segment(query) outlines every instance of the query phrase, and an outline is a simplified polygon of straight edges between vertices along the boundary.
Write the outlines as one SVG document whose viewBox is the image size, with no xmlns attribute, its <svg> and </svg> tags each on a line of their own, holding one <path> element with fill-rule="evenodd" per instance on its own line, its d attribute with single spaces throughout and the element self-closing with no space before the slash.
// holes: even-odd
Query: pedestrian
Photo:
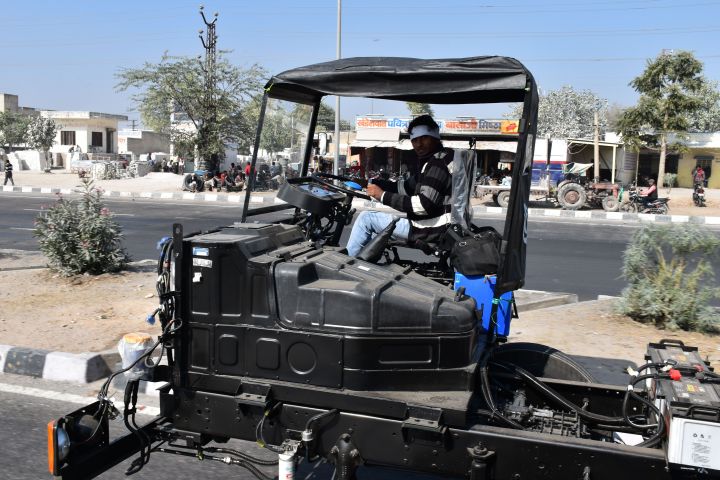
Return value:
<svg viewBox="0 0 720 480">
<path fill-rule="evenodd" d="M 447 229 L 451 221 L 450 209 L 451 205 L 452 181 L 447 165 L 450 152 L 444 149 L 440 139 L 439 126 L 430 115 L 422 115 L 412 120 L 407 128 L 414 151 L 418 159 L 419 172 L 405 180 L 394 181 L 377 179 L 367 186 L 367 194 L 382 203 L 406 214 L 406 218 L 401 218 L 397 221 L 392 237 L 397 240 L 405 241 L 414 246 L 439 240 Z M 365 245 L 376 235 L 386 228 L 394 219 L 396 214 L 382 212 L 364 211 L 359 216 L 352 229 L 347 246 L 348 255 L 357 256 Z"/>
<path fill-rule="evenodd" d="M 4 185 L 6 185 L 8 181 L 9 180 L 14 187 L 13 172 L 13 168 L 12 164 L 9 159 L 5 159 L 4 171 L 5 171 Z"/>
<path fill-rule="evenodd" d="M 179 157 L 178 160 L 178 173 L 181 175 L 185 174 L 184 173 L 185 164 L 184 159 L 183 157 Z"/>
</svg>

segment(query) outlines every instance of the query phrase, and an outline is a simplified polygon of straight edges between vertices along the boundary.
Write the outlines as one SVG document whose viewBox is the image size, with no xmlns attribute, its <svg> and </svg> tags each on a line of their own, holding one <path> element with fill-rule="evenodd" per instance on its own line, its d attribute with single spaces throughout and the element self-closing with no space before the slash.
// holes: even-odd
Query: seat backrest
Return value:
<svg viewBox="0 0 720 480">
<path fill-rule="evenodd" d="M 470 203 L 476 170 L 476 154 L 475 150 L 467 149 L 454 149 L 453 158 L 448 167 L 452 177 L 452 188 L 451 213 L 452 223 L 460 225 L 467 230 L 472 220 L 472 211 Z"/>
</svg>

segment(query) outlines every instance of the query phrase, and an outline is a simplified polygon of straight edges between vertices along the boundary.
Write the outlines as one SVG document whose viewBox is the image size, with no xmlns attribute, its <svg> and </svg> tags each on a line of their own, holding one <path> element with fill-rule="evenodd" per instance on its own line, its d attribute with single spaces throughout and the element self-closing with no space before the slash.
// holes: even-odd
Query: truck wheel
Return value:
<svg viewBox="0 0 720 480">
<path fill-rule="evenodd" d="M 503 208 L 507 208 L 509 204 L 510 192 L 508 191 L 502 191 L 497 194 L 496 202 L 499 206 Z"/>
<path fill-rule="evenodd" d="M 492 352 L 491 361 L 499 361 L 513 364 L 526 370 L 535 376 L 556 379 L 593 383 L 595 380 L 590 372 L 568 355 L 554 348 L 540 344 L 524 342 L 502 344 Z"/>
<path fill-rule="evenodd" d="M 582 186 L 576 183 L 571 182 L 564 185 L 559 189 L 557 197 L 558 198 L 558 202 L 564 209 L 571 210 L 577 210 L 585 205 L 587 198 L 587 194 Z"/>
<path fill-rule="evenodd" d="M 602 208 L 606 211 L 611 212 L 615 212 L 619 210 L 619 203 L 618 198 L 613 195 L 608 195 L 602 199 Z"/>
</svg>

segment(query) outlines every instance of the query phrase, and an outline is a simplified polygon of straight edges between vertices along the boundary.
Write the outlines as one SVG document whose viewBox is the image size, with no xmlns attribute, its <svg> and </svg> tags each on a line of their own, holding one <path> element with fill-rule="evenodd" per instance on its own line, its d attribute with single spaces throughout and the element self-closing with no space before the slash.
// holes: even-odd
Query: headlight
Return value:
<svg viewBox="0 0 720 480">
<path fill-rule="evenodd" d="M 64 427 L 64 419 L 49 422 L 47 426 L 48 442 L 48 466 L 49 472 L 53 475 L 58 475 L 61 463 L 67 458 L 70 448 L 70 441 L 69 436 Z"/>
</svg>

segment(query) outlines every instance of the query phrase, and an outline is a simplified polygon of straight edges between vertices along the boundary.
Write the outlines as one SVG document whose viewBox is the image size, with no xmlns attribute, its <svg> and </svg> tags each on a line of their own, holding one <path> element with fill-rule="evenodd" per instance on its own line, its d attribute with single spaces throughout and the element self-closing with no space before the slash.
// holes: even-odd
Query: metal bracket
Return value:
<svg viewBox="0 0 720 480">
<path fill-rule="evenodd" d="M 414 406 L 409 406 L 408 411 L 408 417 L 402 424 L 403 431 L 408 430 L 418 430 L 440 434 L 444 434 L 447 429 L 447 427 L 441 424 L 442 410 L 430 408 Z"/>
<path fill-rule="evenodd" d="M 268 385 L 251 383 L 247 382 L 242 384 L 242 392 L 237 394 L 235 397 L 239 405 L 254 406 L 264 408 L 267 406 L 272 388 Z"/>
</svg>

